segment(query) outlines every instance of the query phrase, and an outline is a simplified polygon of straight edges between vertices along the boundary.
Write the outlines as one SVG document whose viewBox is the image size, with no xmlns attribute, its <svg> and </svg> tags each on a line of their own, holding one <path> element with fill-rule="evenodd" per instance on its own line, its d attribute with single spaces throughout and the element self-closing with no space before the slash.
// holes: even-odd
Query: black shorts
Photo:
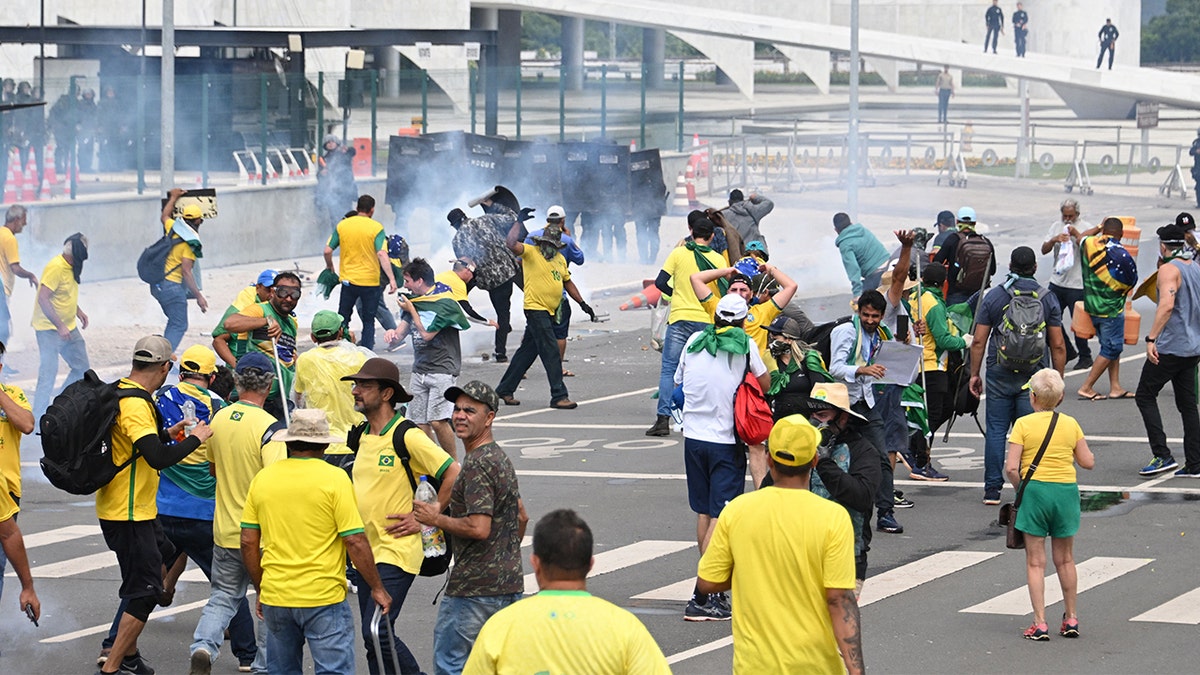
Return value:
<svg viewBox="0 0 1200 675">
<path fill-rule="evenodd" d="M 99 520 L 107 546 L 117 555 L 122 581 L 118 596 L 125 599 L 162 595 L 163 591 L 162 565 L 164 560 L 173 560 L 177 557 L 175 548 L 166 537 L 159 522 L 155 519 L 147 521 L 121 521 Z"/>
</svg>

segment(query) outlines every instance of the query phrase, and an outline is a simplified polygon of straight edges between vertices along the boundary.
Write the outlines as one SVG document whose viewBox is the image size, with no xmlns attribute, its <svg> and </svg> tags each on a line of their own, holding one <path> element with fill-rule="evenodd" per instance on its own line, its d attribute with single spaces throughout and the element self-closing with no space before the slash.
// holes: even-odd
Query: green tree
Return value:
<svg viewBox="0 0 1200 675">
<path fill-rule="evenodd" d="M 1166 14 L 1153 18 L 1142 26 L 1141 62 L 1146 63 L 1188 63 L 1200 61 L 1200 0 L 1168 0 L 1166 7 Z"/>
</svg>

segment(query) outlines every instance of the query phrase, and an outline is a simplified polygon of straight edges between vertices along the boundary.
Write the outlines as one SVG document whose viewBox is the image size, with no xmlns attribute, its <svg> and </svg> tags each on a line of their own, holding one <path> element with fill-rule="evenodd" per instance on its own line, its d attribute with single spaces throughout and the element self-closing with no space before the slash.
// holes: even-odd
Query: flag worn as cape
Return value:
<svg viewBox="0 0 1200 675">
<path fill-rule="evenodd" d="M 458 302 L 454 298 L 451 288 L 443 282 L 436 282 L 433 288 L 425 295 L 410 299 L 423 322 L 426 332 L 435 333 L 445 328 L 453 328 L 459 330 L 468 330 L 470 325 L 466 316 Z"/>
</svg>

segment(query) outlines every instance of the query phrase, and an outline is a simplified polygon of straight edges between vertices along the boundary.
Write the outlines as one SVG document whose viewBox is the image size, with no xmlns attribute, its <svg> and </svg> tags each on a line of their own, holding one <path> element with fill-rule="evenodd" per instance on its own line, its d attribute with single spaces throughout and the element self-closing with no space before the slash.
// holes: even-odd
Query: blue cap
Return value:
<svg viewBox="0 0 1200 675">
<path fill-rule="evenodd" d="M 242 356 L 238 361 L 236 365 L 235 372 L 239 374 L 245 373 L 249 369 L 255 369 L 267 373 L 274 373 L 274 364 L 267 356 L 257 351 L 253 351 Z"/>
<path fill-rule="evenodd" d="M 976 213 L 974 209 L 968 206 L 963 206 L 958 211 L 956 217 L 957 221 L 961 223 L 969 223 L 974 224 L 976 221 Z"/>
<path fill-rule="evenodd" d="M 754 250 L 765 252 L 767 250 L 764 242 L 757 240 L 748 242 L 745 246 L 745 251 L 756 251 Z"/>
<path fill-rule="evenodd" d="M 267 269 L 260 273 L 255 284 L 269 287 L 273 286 L 277 271 L 272 269 Z"/>
</svg>

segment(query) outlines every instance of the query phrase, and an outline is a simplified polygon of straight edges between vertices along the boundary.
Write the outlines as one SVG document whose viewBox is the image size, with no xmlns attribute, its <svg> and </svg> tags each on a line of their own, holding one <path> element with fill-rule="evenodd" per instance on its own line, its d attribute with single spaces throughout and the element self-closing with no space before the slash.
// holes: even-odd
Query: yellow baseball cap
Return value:
<svg viewBox="0 0 1200 675">
<path fill-rule="evenodd" d="M 183 207 L 181 215 L 185 220 L 196 219 L 203 219 L 203 214 L 199 205 L 194 204 L 190 204 Z"/>
<path fill-rule="evenodd" d="M 202 345 L 193 345 L 184 351 L 179 359 L 181 371 L 198 373 L 204 375 L 209 375 L 216 372 L 216 355 L 211 349 Z"/>
<path fill-rule="evenodd" d="M 774 424 L 768 442 L 771 456 L 776 463 L 794 467 L 803 466 L 811 463 L 816 454 L 816 450 L 821 440 L 821 433 L 802 415 L 797 414 L 782 418 Z"/>
</svg>

